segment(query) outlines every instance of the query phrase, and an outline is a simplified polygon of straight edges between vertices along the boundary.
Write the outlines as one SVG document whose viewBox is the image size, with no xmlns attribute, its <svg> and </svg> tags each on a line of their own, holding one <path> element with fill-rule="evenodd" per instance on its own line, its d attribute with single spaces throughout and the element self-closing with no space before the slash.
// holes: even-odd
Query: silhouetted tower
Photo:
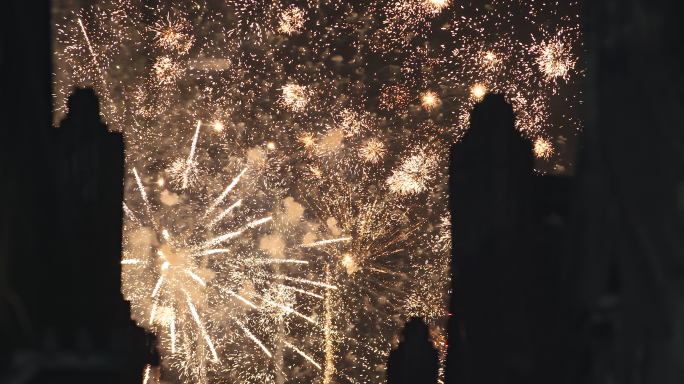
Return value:
<svg viewBox="0 0 684 384">
<path fill-rule="evenodd" d="M 140 383 L 146 364 L 158 364 L 158 359 L 151 338 L 131 320 L 129 303 L 124 300 L 121 291 L 121 256 L 122 246 L 124 145 L 122 134 L 109 132 L 100 119 L 98 99 L 91 89 L 77 89 L 69 99 L 69 113 L 53 136 L 49 162 L 43 167 L 41 182 L 47 190 L 54 191 L 53 201 L 57 208 L 46 212 L 43 219 L 50 224 L 52 233 L 41 233 L 49 244 L 50 252 L 38 256 L 34 261 L 35 269 L 43 271 L 42 278 L 33 280 L 33 285 L 41 292 L 40 303 L 34 315 L 34 322 L 41 331 L 39 345 L 16 351 L 8 378 L 9 382 L 40 384 L 75 383 Z"/>
<path fill-rule="evenodd" d="M 89 308 L 77 319 L 68 319 L 70 324 L 81 322 L 78 326 L 91 332 L 93 327 L 109 326 L 108 322 L 117 320 L 108 315 L 114 311 L 110 304 L 121 299 L 120 265 L 123 217 L 124 142 L 121 133 L 108 131 L 107 126 L 100 121 L 99 102 L 92 89 L 77 89 L 68 100 L 69 113 L 60 126 L 55 144 L 57 152 L 55 159 L 59 225 L 60 237 L 64 251 L 60 270 L 56 272 L 56 282 L 67 294 L 55 304 L 63 308 Z"/>
<path fill-rule="evenodd" d="M 531 143 L 523 137 L 515 127 L 513 110 L 502 95 L 488 94 L 471 112 L 471 126 L 461 142 L 454 146 L 451 153 L 450 181 L 453 247 L 452 260 L 452 292 L 450 310 L 447 363 L 445 374 L 446 383 L 470 384 L 483 383 L 491 384 L 523 382 L 528 377 L 531 363 L 524 297 L 521 287 L 524 272 L 522 267 L 527 245 L 533 175 L 533 156 Z"/>
<path fill-rule="evenodd" d="M 398 348 L 390 352 L 387 367 L 387 384 L 436 384 L 438 377 L 438 370 L 439 364 L 437 351 L 429 340 L 429 328 L 421 318 L 415 317 L 406 323 L 403 333 L 403 341 L 400 342 Z"/>
</svg>

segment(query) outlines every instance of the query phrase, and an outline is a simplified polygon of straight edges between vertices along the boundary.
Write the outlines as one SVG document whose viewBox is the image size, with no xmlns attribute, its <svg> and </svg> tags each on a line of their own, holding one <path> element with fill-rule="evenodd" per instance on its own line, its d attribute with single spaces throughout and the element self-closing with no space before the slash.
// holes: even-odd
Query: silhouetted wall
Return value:
<svg viewBox="0 0 684 384">
<path fill-rule="evenodd" d="M 684 46 L 684 5 L 681 1 L 641 0 L 622 2 L 607 0 L 588 1 L 584 17 L 587 52 L 587 75 L 585 89 L 585 124 L 582 150 L 580 154 L 578 195 L 564 264 L 563 295 L 559 298 L 566 308 L 558 319 L 563 337 L 556 350 L 563 364 L 558 370 L 557 383 L 683 383 L 684 379 L 684 120 L 684 80 L 681 75 Z"/>
<path fill-rule="evenodd" d="M 3 2 L 0 11 L 0 343 L 0 373 L 6 371 L 11 361 L 11 355 L 17 343 L 38 343 L 41 336 L 39 327 L 35 324 L 38 302 L 27 300 L 27 295 L 36 298 L 40 297 L 43 288 L 35 284 L 47 276 L 51 267 L 49 258 L 41 261 L 39 257 L 50 253 L 53 238 L 50 232 L 51 224 L 44 217 L 54 217 L 53 190 L 50 182 L 44 182 L 49 176 L 47 146 L 49 139 L 47 133 L 51 128 L 51 82 L 50 15 L 49 0 L 38 0 L 29 2 Z"/>
</svg>

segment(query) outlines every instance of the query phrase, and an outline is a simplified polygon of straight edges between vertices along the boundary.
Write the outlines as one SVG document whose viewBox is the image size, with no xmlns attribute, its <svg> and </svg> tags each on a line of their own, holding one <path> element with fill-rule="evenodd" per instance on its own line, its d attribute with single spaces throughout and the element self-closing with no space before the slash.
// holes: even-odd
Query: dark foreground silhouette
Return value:
<svg viewBox="0 0 684 384">
<path fill-rule="evenodd" d="M 553 383 L 626 383 L 672 384 L 684 382 L 684 159 L 684 102 L 681 72 L 684 41 L 684 3 L 675 1 L 631 1 L 591 0 L 584 13 L 587 75 L 583 93 L 585 125 L 575 180 L 532 174 L 530 146 L 513 130 L 513 112 L 501 96 L 489 95 L 472 111 L 471 130 L 452 150 L 451 207 L 453 236 L 452 287 L 445 382 L 462 384 Z M 398 382 L 389 374 L 388 384 Z"/>
</svg>

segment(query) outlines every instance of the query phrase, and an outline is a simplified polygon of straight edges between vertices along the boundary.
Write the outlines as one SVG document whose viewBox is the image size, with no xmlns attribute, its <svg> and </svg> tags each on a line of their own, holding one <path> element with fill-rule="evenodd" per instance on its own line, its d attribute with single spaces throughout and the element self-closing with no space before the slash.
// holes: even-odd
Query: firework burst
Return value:
<svg viewBox="0 0 684 384">
<path fill-rule="evenodd" d="M 153 65 L 153 72 L 157 82 L 162 85 L 169 85 L 173 84 L 181 77 L 182 77 L 185 71 L 182 63 L 168 56 L 162 56 L 157 58 Z"/>
<path fill-rule="evenodd" d="M 484 97 L 487 92 L 488 91 L 486 86 L 482 84 L 476 84 L 471 87 L 470 92 L 472 98 L 476 101 L 480 101 Z"/>
<path fill-rule="evenodd" d="M 569 71 L 575 67 L 576 60 L 571 52 L 572 48 L 572 42 L 563 37 L 564 31 L 560 30 L 556 35 L 547 40 L 543 41 L 540 44 L 532 46 L 531 51 L 537 54 L 536 62 L 546 81 L 555 81 L 558 77 L 567 80 Z"/>
<path fill-rule="evenodd" d="M 282 92 L 280 100 L 280 104 L 285 108 L 293 112 L 303 112 L 309 103 L 310 95 L 306 86 L 300 85 L 293 83 L 289 83 L 282 87 Z"/>
<path fill-rule="evenodd" d="M 134 316 L 140 324 L 158 333 L 162 342 L 162 354 L 179 374 L 194 382 L 210 382 L 232 366 L 224 360 L 237 350 L 254 358 L 261 355 L 260 362 L 250 362 L 267 368 L 275 348 L 291 338 L 285 328 L 291 320 L 302 319 L 315 324 L 315 320 L 300 307 L 301 303 L 297 296 L 302 294 L 320 297 L 308 289 L 310 285 L 323 284 L 314 280 L 288 278 L 287 271 L 295 271 L 309 263 L 295 258 L 274 257 L 273 252 L 285 246 L 278 231 L 273 229 L 274 217 L 265 213 L 265 198 L 250 198 L 248 192 L 253 184 L 244 179 L 250 174 L 250 161 L 244 161 L 245 167 L 233 176 L 216 195 L 178 194 L 165 189 L 148 194 L 142 174 L 133 168 L 137 197 L 130 197 L 124 208 L 128 218 L 123 261 L 123 287 L 126 298 L 132 303 Z M 289 342 L 301 355 L 306 352 Z M 193 150 L 197 143 L 197 133 L 192 144 Z M 157 183 L 156 187 L 163 188 L 164 183 Z M 244 340 L 249 340 L 251 345 L 244 345 Z M 275 210 L 279 204 L 270 204 Z"/>
<path fill-rule="evenodd" d="M 381 162 L 383 158 L 387 151 L 384 143 L 376 138 L 371 138 L 360 148 L 359 153 L 360 157 L 366 162 L 375 163 Z"/>
<path fill-rule="evenodd" d="M 340 288 L 329 293 L 321 310 L 326 316 L 326 324 L 324 328 L 326 367 L 332 364 L 330 372 L 349 380 L 354 379 L 373 380 L 377 379 L 375 367 L 384 364 L 390 350 L 392 337 L 386 332 L 382 337 L 370 336 L 367 322 L 370 318 L 374 324 L 382 324 L 381 328 L 385 333 L 398 319 L 384 316 L 385 311 L 396 311 L 404 305 L 409 289 L 385 291 L 383 287 L 408 286 L 412 284 L 408 268 L 403 268 L 401 263 L 410 261 L 408 250 L 412 248 L 422 223 L 412 217 L 411 208 L 403 205 L 392 199 L 390 194 L 376 189 L 384 187 L 372 184 L 360 184 L 352 187 L 332 174 L 329 178 L 330 186 L 309 190 L 306 196 L 308 211 L 312 216 L 314 231 L 309 233 L 308 241 L 301 245 L 308 257 L 317 259 L 321 269 L 326 271 L 326 282 Z M 369 305 L 358 306 L 358 300 L 369 300 Z"/>
<path fill-rule="evenodd" d="M 426 190 L 434 179 L 434 175 L 439 163 L 439 157 L 435 154 L 423 148 L 420 148 L 403 160 L 400 166 L 394 170 L 392 174 L 387 180 L 390 190 L 395 193 L 401 195 L 408 195 L 420 193 Z"/>
<path fill-rule="evenodd" d="M 426 91 L 428 92 L 423 93 L 420 98 L 422 107 L 426 110 L 428 111 L 432 111 L 440 102 L 439 98 L 436 92 L 430 91 Z"/>
<path fill-rule="evenodd" d="M 190 24 L 186 19 L 180 18 L 172 20 L 169 14 L 165 20 L 161 20 L 157 22 L 148 29 L 155 33 L 153 45 L 161 48 L 166 51 L 174 52 L 181 55 L 188 53 L 196 38 L 190 33 Z"/>
<path fill-rule="evenodd" d="M 545 138 L 539 138 L 535 139 L 533 148 L 535 156 L 541 158 L 547 159 L 551 157 L 554 152 L 552 144 L 550 140 Z"/>
<path fill-rule="evenodd" d="M 426 316 L 434 343 L 444 350 L 450 240 L 447 212 L 446 152 L 469 127 L 470 110 L 488 92 L 503 93 L 515 108 L 517 129 L 534 144 L 539 164 L 563 162 L 550 145 L 556 127 L 570 121 L 577 98 L 558 99 L 557 93 L 583 73 L 575 68 L 579 34 L 573 6 L 545 5 L 543 12 L 534 1 L 521 1 L 508 7 L 468 5 L 439 0 L 289 2 L 249 0 L 165 1 L 147 5 L 135 0 L 117 0 L 80 10 L 60 11 L 55 66 L 55 111 L 66 112 L 65 101 L 73 86 L 92 86 L 103 100 L 102 114 L 110 129 L 123 131 L 126 142 L 126 219 L 122 283 L 137 322 L 158 335 L 163 362 L 159 369 L 151 367 L 145 374 L 168 382 L 321 383 L 383 383 L 385 360 L 408 316 Z M 556 34 L 543 29 L 557 24 Z M 55 10 L 68 1 L 56 0 Z"/>
<path fill-rule="evenodd" d="M 295 6 L 291 6 L 291 7 L 281 13 L 280 20 L 279 32 L 290 35 L 301 33 L 305 20 L 305 15 L 303 10 Z"/>
</svg>

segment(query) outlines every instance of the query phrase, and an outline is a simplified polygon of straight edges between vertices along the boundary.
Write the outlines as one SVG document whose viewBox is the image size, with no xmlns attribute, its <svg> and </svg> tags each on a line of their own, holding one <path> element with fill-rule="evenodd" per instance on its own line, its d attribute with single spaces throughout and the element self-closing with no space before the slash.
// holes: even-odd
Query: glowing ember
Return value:
<svg viewBox="0 0 684 384">
<path fill-rule="evenodd" d="M 427 91 L 421 95 L 421 102 L 422 106 L 425 110 L 430 111 L 434 109 L 439 103 L 440 101 L 438 96 L 436 92 L 431 91 Z"/>
<path fill-rule="evenodd" d="M 543 138 L 537 138 L 534 142 L 534 153 L 536 157 L 541 158 L 548 159 L 554 153 L 551 141 L 547 139 Z"/>
<path fill-rule="evenodd" d="M 475 84 L 471 89 L 471 94 L 474 99 L 479 101 L 480 100 L 484 97 L 487 92 L 487 88 L 483 85 L 479 84 Z"/>
</svg>

